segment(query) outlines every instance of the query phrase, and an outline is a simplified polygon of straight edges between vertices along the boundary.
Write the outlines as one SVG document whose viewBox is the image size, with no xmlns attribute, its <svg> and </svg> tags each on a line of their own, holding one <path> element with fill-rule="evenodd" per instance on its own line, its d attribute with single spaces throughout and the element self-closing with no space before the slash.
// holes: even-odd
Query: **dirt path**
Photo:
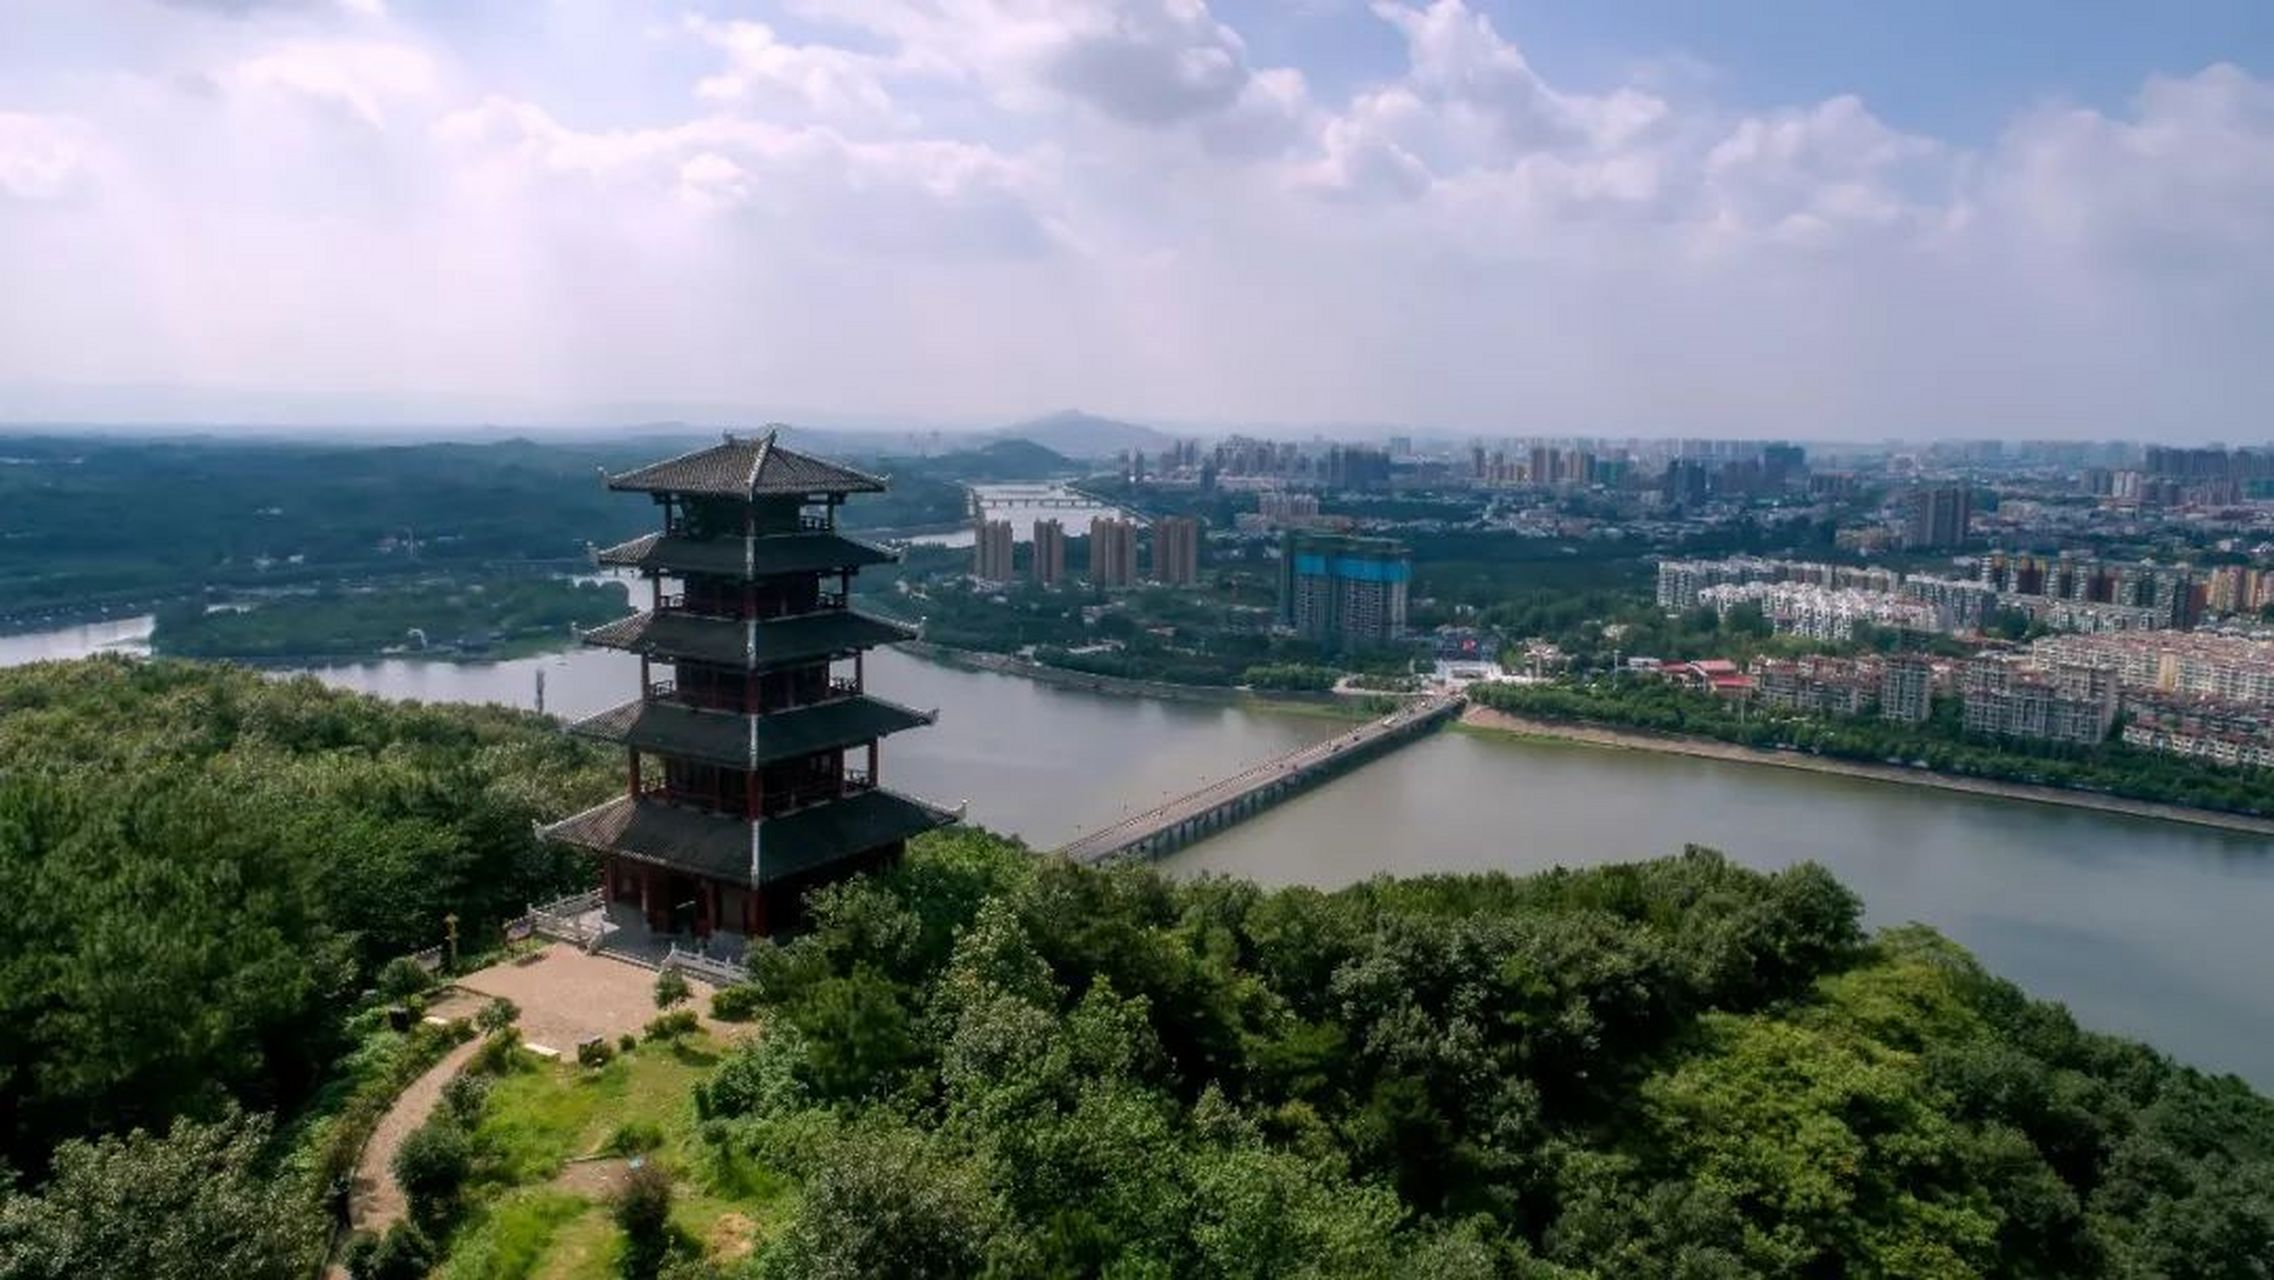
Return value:
<svg viewBox="0 0 2274 1280">
<path fill-rule="evenodd" d="M 480 1047 L 479 1038 L 461 1044 L 404 1090 L 375 1127 L 358 1160 L 350 1195 L 349 1214 L 351 1228 L 383 1232 L 406 1213 L 407 1204 L 390 1171 L 392 1160 L 406 1138 L 425 1123 L 439 1103 L 443 1089 Z"/>
<path fill-rule="evenodd" d="M 2242 815 L 2110 796 L 2061 788 L 1958 776 L 1905 767 L 1834 759 L 1797 752 L 1764 750 L 1716 740 L 1538 719 L 1471 705 L 1460 718 L 1463 725 L 1484 730 L 1558 739 L 1588 744 L 1800 770 L 2193 824 L 2261 835 L 2274 835 L 2274 821 Z"/>
</svg>

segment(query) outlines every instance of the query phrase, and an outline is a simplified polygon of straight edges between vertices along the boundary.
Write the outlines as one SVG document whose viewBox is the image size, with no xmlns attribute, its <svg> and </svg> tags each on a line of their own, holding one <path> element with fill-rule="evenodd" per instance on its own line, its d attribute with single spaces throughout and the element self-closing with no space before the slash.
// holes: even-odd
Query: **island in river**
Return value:
<svg viewBox="0 0 2274 1280">
<path fill-rule="evenodd" d="M 275 596 L 221 609 L 190 602 L 158 611 L 150 642 L 154 652 L 167 656 L 276 662 L 325 661 L 383 656 L 490 659 L 517 656 L 558 648 L 573 629 L 597 626 L 623 616 L 630 608 L 624 583 L 570 578 L 485 575 L 442 575 L 423 579 L 357 586 L 328 586 L 309 593 Z"/>
</svg>

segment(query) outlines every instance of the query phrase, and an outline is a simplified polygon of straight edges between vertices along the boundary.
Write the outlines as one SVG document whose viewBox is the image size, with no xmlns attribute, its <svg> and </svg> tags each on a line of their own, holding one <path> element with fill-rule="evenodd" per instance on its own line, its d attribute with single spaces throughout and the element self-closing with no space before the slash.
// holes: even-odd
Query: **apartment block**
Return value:
<svg viewBox="0 0 2274 1280">
<path fill-rule="evenodd" d="M 1137 561 L 1137 523 L 1133 520 L 1116 517 L 1094 517 L 1091 523 L 1089 537 L 1089 577 L 1094 584 L 1103 587 L 1126 587 L 1135 585 L 1138 580 Z"/>
<path fill-rule="evenodd" d="M 1008 520 L 982 518 L 974 522 L 974 550 L 973 575 L 982 580 L 993 582 L 1008 582 L 1013 576 L 1013 553 L 1014 543 L 1011 524 Z"/>
<path fill-rule="evenodd" d="M 1034 581 L 1039 585 L 1052 586 L 1062 582 L 1066 575 L 1066 536 L 1061 522 L 1054 518 L 1038 520 L 1033 527 L 1033 556 L 1031 571 Z"/>
<path fill-rule="evenodd" d="M 1883 660 L 1880 673 L 1879 704 L 1881 717 L 1886 720 L 1916 723 L 1925 721 L 1931 713 L 1934 682 L 1934 670 L 1931 660 L 1920 654 L 1894 654 Z"/>
<path fill-rule="evenodd" d="M 1406 627 L 1407 592 L 1412 570 L 1406 546 L 1393 540 L 1296 533 L 1288 535 L 1282 546 L 1279 623 L 1329 648 L 1369 648 L 1401 639 Z"/>
<path fill-rule="evenodd" d="M 1187 517 L 1167 517 L 1156 521 L 1152 528 L 1152 578 L 1165 585 L 1190 585 L 1198 581 L 1198 550 L 1201 533 L 1200 521 Z"/>
<path fill-rule="evenodd" d="M 2072 665 L 2038 668 L 2011 654 L 1977 657 L 1967 664 L 1964 675 L 1964 726 L 1967 731 L 1986 735 L 2091 745 L 2106 740 L 2118 708 L 2118 683 L 2114 672 L 2105 667 Z"/>
</svg>

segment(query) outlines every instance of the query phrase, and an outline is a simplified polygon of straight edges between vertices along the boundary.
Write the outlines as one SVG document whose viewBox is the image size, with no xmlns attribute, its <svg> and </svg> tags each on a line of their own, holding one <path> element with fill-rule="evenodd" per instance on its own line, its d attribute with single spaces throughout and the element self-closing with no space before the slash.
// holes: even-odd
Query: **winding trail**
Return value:
<svg viewBox="0 0 2274 1280">
<path fill-rule="evenodd" d="M 478 1037 L 458 1046 L 400 1093 L 367 1140 L 357 1163 L 350 1192 L 349 1217 L 351 1229 L 383 1232 L 407 1212 L 407 1203 L 392 1174 L 392 1160 L 406 1138 L 426 1123 L 439 1103 L 445 1085 L 458 1074 L 482 1043 Z"/>
</svg>

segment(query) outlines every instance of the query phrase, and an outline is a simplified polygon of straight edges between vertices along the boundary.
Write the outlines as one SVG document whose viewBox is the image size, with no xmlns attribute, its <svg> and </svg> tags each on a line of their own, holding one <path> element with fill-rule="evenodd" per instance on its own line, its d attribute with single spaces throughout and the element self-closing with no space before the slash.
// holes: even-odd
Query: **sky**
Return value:
<svg viewBox="0 0 2274 1280">
<path fill-rule="evenodd" d="M 1143 421 L 1224 426 L 1359 424 L 1460 433 L 1791 436 L 1821 440 L 1940 436 L 2268 440 L 2274 427 L 2274 5 L 2245 0 L 2150 5 L 2078 0 L 1743 0 L 771 0 L 0 0 L 0 420 L 335 424 L 785 420 L 823 425 L 991 425 L 1068 407 Z"/>
</svg>

